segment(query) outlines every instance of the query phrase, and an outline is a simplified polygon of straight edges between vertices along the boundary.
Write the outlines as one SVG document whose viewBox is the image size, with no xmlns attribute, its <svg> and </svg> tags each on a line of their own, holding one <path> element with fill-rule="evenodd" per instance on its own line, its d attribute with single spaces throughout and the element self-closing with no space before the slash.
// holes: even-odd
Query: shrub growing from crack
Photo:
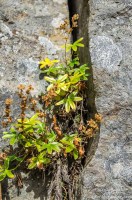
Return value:
<svg viewBox="0 0 132 200">
<path fill-rule="evenodd" d="M 53 60 L 46 58 L 39 63 L 39 68 L 44 75 L 44 79 L 49 83 L 47 87 L 46 93 L 42 94 L 36 99 L 32 97 L 31 92 L 33 89 L 32 85 L 26 86 L 22 84 L 18 86 L 18 95 L 20 99 L 20 107 L 21 109 L 20 118 L 11 124 L 9 131 L 3 133 L 3 139 L 9 139 L 10 150 L 7 153 L 6 151 L 0 154 L 0 181 L 7 177 L 14 178 L 16 169 L 17 169 L 23 166 L 29 170 L 37 169 L 41 170 L 45 173 L 52 174 L 47 194 L 49 199 L 56 199 L 60 200 L 65 199 L 74 199 L 75 191 L 75 187 L 78 180 L 77 177 L 82 168 L 82 161 L 86 156 L 86 148 L 89 138 L 94 137 L 98 130 L 101 119 L 100 115 L 96 114 L 93 119 L 84 119 L 84 101 L 86 100 L 85 91 L 87 89 L 86 82 L 89 76 L 87 64 L 80 65 L 79 59 L 77 55 L 78 48 L 84 48 L 83 37 L 71 44 L 67 44 L 68 36 L 77 25 L 78 16 L 77 14 L 72 17 L 72 27 L 70 28 L 67 20 L 66 19 L 59 29 L 64 33 L 65 45 L 61 48 L 64 48 L 65 56 L 63 61 Z M 12 102 L 12 99 L 7 99 L 5 103 L 5 120 L 2 122 L 4 127 L 10 123 L 12 119 L 10 115 L 10 106 Z M 27 111 L 32 110 L 33 114 L 30 118 L 26 116 Z M 68 57 L 67 52 L 71 52 L 72 56 Z"/>
</svg>

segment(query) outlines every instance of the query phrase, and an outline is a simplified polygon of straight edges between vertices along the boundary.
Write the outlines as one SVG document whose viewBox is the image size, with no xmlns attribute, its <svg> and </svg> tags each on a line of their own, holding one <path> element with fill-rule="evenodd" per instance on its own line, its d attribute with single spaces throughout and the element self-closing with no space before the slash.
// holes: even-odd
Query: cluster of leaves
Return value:
<svg viewBox="0 0 132 200">
<path fill-rule="evenodd" d="M 0 180 L 3 180 L 7 176 L 10 178 L 14 178 L 13 171 L 23 162 L 25 162 L 28 169 L 32 169 L 38 167 L 36 168 L 42 169 L 46 168 L 50 163 L 52 164 L 61 156 L 67 157 L 72 155 L 75 160 L 84 156 L 84 149 L 81 144 L 85 138 L 91 138 L 86 131 L 86 127 L 81 125 L 77 128 L 85 135 L 80 135 L 79 132 L 74 133 L 70 134 L 66 133 L 60 137 L 52 128 L 47 127 L 46 121 L 39 118 L 39 113 L 34 115 L 30 118 L 26 118 L 23 120 L 18 118 L 17 123 L 14 123 L 8 132 L 3 132 L 3 139 L 9 139 L 9 143 L 12 147 L 13 145 L 18 144 L 22 147 L 21 152 L 9 156 L 5 155 L 3 158 L 3 161 L 0 166 Z M 88 124 L 90 128 L 87 130 L 91 130 L 95 133 L 96 130 L 98 130 L 98 124 L 102 118 L 97 114 L 95 116 L 95 121 L 89 119 Z M 17 165 L 10 170 L 10 163 L 17 160 Z"/>
<path fill-rule="evenodd" d="M 46 58 L 45 60 L 40 62 L 40 68 L 43 73 L 47 75 L 43 78 L 50 83 L 48 87 L 46 88 L 50 95 L 50 91 L 51 92 L 53 93 L 52 98 L 49 94 L 52 105 L 53 101 L 56 106 L 64 105 L 65 107 L 66 112 L 68 113 L 72 110 L 76 110 L 77 101 L 78 102 L 83 100 L 82 96 L 78 96 L 80 88 L 79 87 L 79 83 L 86 81 L 89 75 L 87 72 L 88 68 L 87 64 L 81 65 L 80 67 L 79 58 L 77 57 L 71 60 L 66 60 L 66 64 L 59 63 L 59 61 L 57 60 L 52 60 L 52 61 Z M 83 39 L 84 38 L 81 38 L 72 44 L 66 44 L 66 52 L 71 51 L 71 49 L 75 52 L 77 51 L 78 47 L 82 47 L 85 46 L 81 43 Z M 55 68 L 54 64 L 57 62 L 58 64 Z M 58 73 L 59 70 L 59 75 Z"/>
<path fill-rule="evenodd" d="M 4 139 L 9 139 L 9 143 L 10 145 L 14 145 L 15 143 L 19 143 L 25 150 L 26 154 L 24 156 L 26 160 L 27 158 L 28 169 L 31 169 L 37 167 L 41 169 L 45 166 L 42 165 L 46 165 L 53 161 L 58 157 L 60 153 L 68 153 L 73 152 L 73 155 L 76 160 L 78 157 L 77 149 L 75 145 L 74 144 L 74 139 L 78 137 L 77 134 L 68 135 L 64 135 L 63 139 L 58 140 L 57 137 L 56 133 L 52 130 L 48 131 L 46 129 L 46 124 L 38 119 L 38 114 L 35 114 L 35 115 L 28 119 L 26 118 L 22 124 L 21 118 L 10 130 L 10 132 L 4 132 L 3 140 Z M 5 159 L 4 163 L 8 160 L 8 161 L 12 161 L 12 156 L 11 158 L 10 156 Z M 7 169 L 8 166 L 4 164 L 3 169 Z M 23 126 L 23 131 L 19 131 L 19 127 L 21 129 L 22 125 Z M 15 156 L 13 159 L 19 160 L 19 158 Z M 3 177 L 2 173 L 6 173 L 3 171 L 1 171 L 1 176 Z M 81 141 L 81 138 L 78 138 L 79 141 Z M 21 158 L 20 161 L 21 163 Z"/>
</svg>

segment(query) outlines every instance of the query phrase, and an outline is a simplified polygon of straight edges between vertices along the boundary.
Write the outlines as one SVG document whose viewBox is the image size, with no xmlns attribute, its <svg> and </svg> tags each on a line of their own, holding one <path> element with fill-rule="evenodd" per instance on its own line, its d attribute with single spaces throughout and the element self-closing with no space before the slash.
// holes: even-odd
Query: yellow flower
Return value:
<svg viewBox="0 0 132 200">
<path fill-rule="evenodd" d="M 47 66 L 50 67 L 54 65 L 54 63 L 58 63 L 60 61 L 58 60 L 50 60 L 49 58 L 45 58 L 45 60 L 39 62 L 39 65 L 40 69 L 41 69 Z"/>
</svg>

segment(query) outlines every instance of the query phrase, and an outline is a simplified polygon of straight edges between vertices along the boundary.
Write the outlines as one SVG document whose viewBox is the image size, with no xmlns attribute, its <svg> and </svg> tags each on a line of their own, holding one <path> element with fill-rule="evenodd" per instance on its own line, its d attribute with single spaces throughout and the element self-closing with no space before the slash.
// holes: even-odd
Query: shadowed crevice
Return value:
<svg viewBox="0 0 132 200">
<path fill-rule="evenodd" d="M 86 110 L 86 113 L 84 117 L 87 119 L 92 118 L 97 111 L 95 103 L 95 94 L 93 78 L 93 72 L 92 67 L 90 54 L 89 37 L 89 19 L 90 11 L 89 4 L 89 0 L 68 0 L 69 9 L 69 13 L 70 19 L 75 14 L 79 14 L 79 17 L 78 28 L 74 30 L 73 35 L 73 41 L 77 40 L 78 38 L 83 37 L 83 42 L 85 46 L 84 48 L 80 48 L 79 55 L 81 65 L 82 64 L 87 63 L 89 67 L 89 71 L 90 75 L 88 80 L 87 83 L 87 87 L 85 92 L 86 94 L 86 98 L 87 100 L 83 103 L 85 104 L 84 106 Z M 85 164 L 89 162 L 92 158 L 97 148 L 99 137 L 99 133 L 96 137 L 96 138 L 90 140 L 88 146 L 87 154 L 88 154 Z"/>
<path fill-rule="evenodd" d="M 70 15 L 69 13 L 70 19 L 75 14 L 79 14 L 79 17 L 78 28 L 74 30 L 73 35 L 73 41 L 75 41 L 80 38 L 83 37 L 83 42 L 85 46 L 84 48 L 80 48 L 79 55 L 80 63 L 82 64 L 87 63 L 89 67 L 89 71 L 90 75 L 88 80 L 87 83 L 87 87 L 85 91 L 86 96 L 86 100 L 84 103 L 84 107 L 86 111 L 85 115 L 84 116 L 85 119 L 89 119 L 93 117 L 97 111 L 95 103 L 95 94 L 93 78 L 93 73 L 91 59 L 90 54 L 89 35 L 89 19 L 90 11 L 89 4 L 89 0 L 68 0 L 69 9 Z M 87 146 L 87 156 L 83 163 L 85 167 L 88 163 L 89 163 L 94 155 L 98 145 L 99 137 L 99 130 L 98 133 L 94 139 L 90 139 Z M 81 176 L 80 174 L 79 183 L 77 186 L 77 191 L 76 200 L 81 200 L 82 198 L 82 187 Z"/>
</svg>

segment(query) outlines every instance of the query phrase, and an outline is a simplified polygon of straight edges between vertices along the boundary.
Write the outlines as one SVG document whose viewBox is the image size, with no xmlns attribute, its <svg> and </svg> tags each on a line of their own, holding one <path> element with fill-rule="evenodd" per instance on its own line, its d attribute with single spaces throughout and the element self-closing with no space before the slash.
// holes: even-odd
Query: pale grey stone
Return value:
<svg viewBox="0 0 132 200">
<path fill-rule="evenodd" d="M 89 3 L 90 9 L 89 28 L 90 48 L 96 96 L 96 105 L 97 109 L 103 116 L 103 120 L 100 131 L 100 137 L 97 149 L 90 162 L 86 166 L 82 174 L 82 193 L 81 200 L 131 200 L 132 194 L 131 188 L 132 182 L 131 176 L 132 164 L 132 150 L 131 146 L 132 142 L 132 126 L 131 122 L 132 114 L 132 91 L 131 87 L 132 83 L 132 45 L 131 33 L 132 25 L 131 21 L 132 13 L 132 1 L 122 0 L 119 1 L 115 0 L 90 0 Z"/>
<path fill-rule="evenodd" d="M 104 68 L 110 72 L 115 71 L 121 69 L 118 69 L 118 65 L 119 65 L 122 59 L 122 53 L 118 46 L 115 44 L 114 44 L 113 40 L 105 36 L 96 36 L 98 37 L 93 37 L 90 42 L 91 48 L 91 55 L 93 62 L 94 66 L 98 68 Z"/>
<path fill-rule="evenodd" d="M 10 37 L 14 36 L 13 35 L 12 32 L 9 27 L 5 24 L 1 22 L 0 23 L 0 28 L 1 32 Z"/>
<path fill-rule="evenodd" d="M 47 54 L 49 54 L 51 56 L 56 54 L 58 52 L 56 51 L 60 49 L 52 43 L 48 38 L 40 36 L 39 39 L 40 44 L 46 49 Z"/>
<path fill-rule="evenodd" d="M 61 13 L 59 13 L 59 15 L 55 18 L 53 19 L 51 23 L 54 28 L 59 28 L 61 24 L 62 24 L 65 18 L 65 15 Z"/>
<path fill-rule="evenodd" d="M 48 6 L 42 7 L 42 5 L 39 5 L 35 7 L 36 14 L 34 15 L 37 17 L 50 16 L 50 14 Z"/>
<path fill-rule="evenodd" d="M 64 0 L 53 0 L 53 2 L 60 4 L 66 3 L 66 1 Z"/>
</svg>

